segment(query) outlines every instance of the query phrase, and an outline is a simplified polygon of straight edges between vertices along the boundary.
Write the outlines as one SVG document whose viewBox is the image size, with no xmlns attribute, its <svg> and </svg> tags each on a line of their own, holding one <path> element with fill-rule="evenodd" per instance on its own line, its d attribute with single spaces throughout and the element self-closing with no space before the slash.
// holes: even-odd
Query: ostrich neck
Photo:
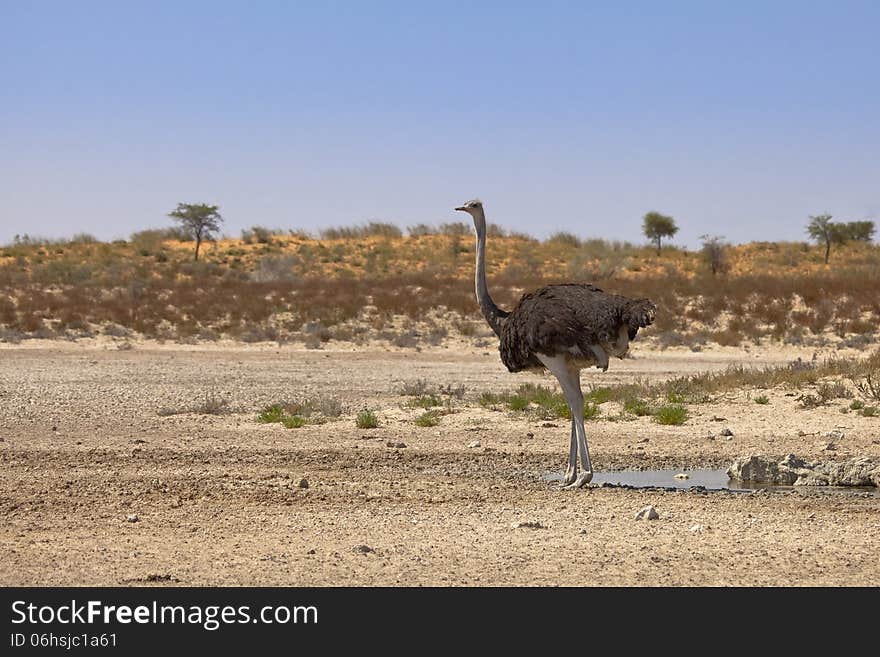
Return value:
<svg viewBox="0 0 880 657">
<path fill-rule="evenodd" d="M 475 280 L 476 288 L 476 295 L 482 314 L 496 335 L 500 337 L 502 320 L 509 315 L 495 304 L 490 295 L 488 289 L 485 270 L 486 229 L 484 224 L 481 230 L 477 229 L 476 268 Z"/>
</svg>

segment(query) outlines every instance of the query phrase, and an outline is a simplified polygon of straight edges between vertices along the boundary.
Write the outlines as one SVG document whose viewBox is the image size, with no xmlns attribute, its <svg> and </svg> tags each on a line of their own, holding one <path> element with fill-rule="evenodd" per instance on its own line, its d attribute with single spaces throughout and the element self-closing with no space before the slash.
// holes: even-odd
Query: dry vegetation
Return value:
<svg viewBox="0 0 880 657">
<path fill-rule="evenodd" d="M 257 226 L 243 232 L 242 239 L 225 239 L 205 245 L 202 260 L 192 262 L 192 246 L 171 230 L 145 230 L 128 239 L 104 244 L 85 234 L 57 242 L 24 238 L 0 249 L 0 340 L 10 342 L 31 338 L 80 338 L 103 334 L 123 338 L 136 336 L 185 342 L 230 338 L 245 341 L 300 341 L 314 349 L 331 340 L 359 343 L 379 339 L 402 348 L 439 344 L 454 334 L 477 341 L 487 336 L 472 297 L 474 243 L 466 224 L 412 225 L 406 234 L 391 224 L 373 223 L 362 226 L 326 229 L 317 238 L 300 231 L 279 231 Z M 875 341 L 880 310 L 880 248 L 862 243 L 839 248 L 826 266 L 821 249 L 802 243 L 755 243 L 726 248 L 724 273 L 713 275 L 705 254 L 666 247 L 658 257 L 653 248 L 557 233 L 543 242 L 495 227 L 488 251 L 490 283 L 498 304 L 509 307 L 524 291 L 545 284 L 569 280 L 591 282 L 609 291 L 653 299 L 660 309 L 655 326 L 645 332 L 664 346 L 687 345 L 696 350 L 706 343 L 729 345 L 772 340 L 819 346 L 835 342 L 861 348 Z"/>
</svg>

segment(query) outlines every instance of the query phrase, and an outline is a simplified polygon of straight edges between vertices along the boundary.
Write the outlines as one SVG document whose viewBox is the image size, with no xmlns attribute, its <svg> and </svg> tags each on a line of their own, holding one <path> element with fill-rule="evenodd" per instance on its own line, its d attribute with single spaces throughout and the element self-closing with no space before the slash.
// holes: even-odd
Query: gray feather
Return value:
<svg viewBox="0 0 880 657">
<path fill-rule="evenodd" d="M 572 284 L 549 285 L 523 296 L 503 322 L 500 335 L 500 351 L 502 361 L 511 372 L 542 366 L 536 355 L 540 353 L 552 356 L 576 348 L 588 355 L 590 345 L 613 343 L 617 340 L 622 328 L 626 329 L 630 340 L 635 338 L 638 329 L 653 323 L 656 308 L 647 298 L 634 300 L 620 295 L 609 294 L 590 284 Z"/>
</svg>

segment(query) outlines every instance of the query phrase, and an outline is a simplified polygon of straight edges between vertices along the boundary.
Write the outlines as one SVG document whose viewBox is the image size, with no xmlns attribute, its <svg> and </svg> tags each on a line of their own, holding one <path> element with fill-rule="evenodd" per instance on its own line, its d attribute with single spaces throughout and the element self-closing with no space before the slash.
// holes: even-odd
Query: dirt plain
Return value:
<svg viewBox="0 0 880 657">
<path fill-rule="evenodd" d="M 526 414 L 481 408 L 473 399 L 484 391 L 499 392 L 529 381 L 553 385 L 551 378 L 506 373 L 494 349 L 457 346 L 420 351 L 362 347 L 307 349 L 292 346 L 216 344 L 188 346 L 138 342 L 131 350 L 109 339 L 102 342 L 29 341 L 0 348 L 0 584 L 5 585 L 638 585 L 880 585 L 880 497 L 861 492 L 842 494 L 817 491 L 735 493 L 594 488 L 563 491 L 546 477 L 563 470 L 568 442 L 567 421 L 545 422 Z M 880 456 L 880 418 L 840 413 L 840 403 L 805 411 L 788 390 L 764 390 L 771 403 L 755 405 L 752 391 L 739 391 L 689 408 L 692 417 L 682 426 L 660 426 L 646 418 L 613 423 L 613 404 L 586 427 L 596 470 L 725 467 L 736 457 L 753 453 L 829 458 L 824 431 L 841 430 L 833 457 Z M 635 345 L 632 358 L 614 362 L 607 374 L 584 372 L 585 385 L 660 378 L 728 367 L 729 363 L 779 364 L 812 356 L 813 350 L 711 348 L 698 353 L 683 349 L 658 350 Z M 347 411 L 336 421 L 294 429 L 254 421 L 259 408 L 286 398 L 331 395 L 342 399 Z M 435 385 L 465 385 L 466 395 L 436 427 L 418 427 L 400 387 L 423 379 Z M 199 402 L 208 391 L 229 400 L 231 413 L 159 415 L 161 409 L 183 409 Z M 353 415 L 366 406 L 378 411 L 379 428 L 357 429 Z M 633 514 L 649 503 L 659 511 L 659 521 L 635 521 Z M 719 434 L 724 426 L 733 430 L 729 440 Z"/>
</svg>

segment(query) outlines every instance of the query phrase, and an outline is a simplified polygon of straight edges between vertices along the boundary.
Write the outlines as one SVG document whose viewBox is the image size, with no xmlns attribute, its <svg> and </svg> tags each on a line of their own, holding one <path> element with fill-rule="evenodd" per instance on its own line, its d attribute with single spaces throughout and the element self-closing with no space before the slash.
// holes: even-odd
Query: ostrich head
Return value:
<svg viewBox="0 0 880 657">
<path fill-rule="evenodd" d="M 463 205 L 454 209 L 457 211 L 461 211 L 466 212 L 472 216 L 477 233 L 485 232 L 486 222 L 482 202 L 478 199 L 474 199 L 463 204 Z"/>
</svg>

